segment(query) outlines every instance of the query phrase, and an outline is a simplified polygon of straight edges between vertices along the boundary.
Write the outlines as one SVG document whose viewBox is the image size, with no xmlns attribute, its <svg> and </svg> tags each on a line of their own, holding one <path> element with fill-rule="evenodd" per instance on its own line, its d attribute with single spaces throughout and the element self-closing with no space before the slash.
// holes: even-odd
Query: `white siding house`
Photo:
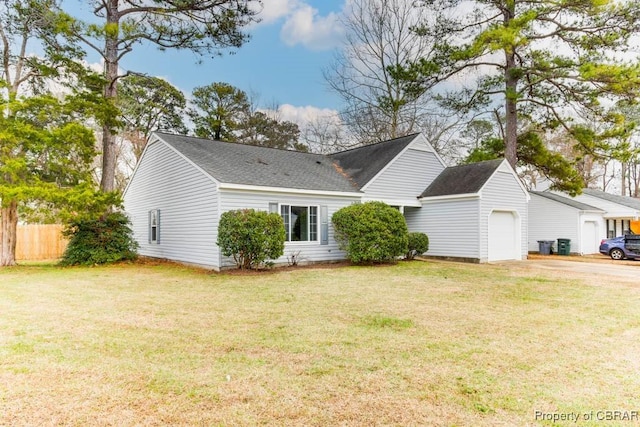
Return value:
<svg viewBox="0 0 640 427">
<path fill-rule="evenodd" d="M 425 199 L 421 201 L 422 208 L 406 208 L 405 215 L 408 227 L 412 231 L 423 232 L 429 236 L 429 250 L 427 255 L 437 257 L 465 260 L 472 262 L 480 262 L 480 215 L 478 198 L 474 196 L 467 197 L 444 198 L 437 198 Z"/>
<path fill-rule="evenodd" d="M 141 255 L 174 260 L 218 270 L 233 265 L 232 259 L 223 257 L 216 243 L 218 222 L 222 213 L 237 209 L 253 209 L 281 213 L 287 230 L 284 256 L 274 262 L 284 264 L 294 255 L 299 262 L 334 261 L 346 258 L 334 238 L 331 216 L 342 207 L 369 200 L 380 200 L 397 207 L 404 213 L 410 231 L 425 231 L 430 237 L 429 255 L 483 262 L 526 257 L 528 195 L 508 163 L 502 160 L 448 168 L 422 135 L 411 135 L 329 155 L 311 154 L 159 133 L 155 133 L 147 145 L 124 193 L 125 209 L 130 218 Z M 304 218 L 304 233 L 292 226 L 294 218 Z"/>
<path fill-rule="evenodd" d="M 493 160 L 485 162 L 446 168 L 421 195 L 422 209 L 408 209 L 405 213 L 410 230 L 425 232 L 430 237 L 430 247 L 428 255 L 449 258 L 460 258 L 474 262 L 485 262 L 526 259 L 527 255 L 528 204 L 529 196 L 516 174 L 505 160 Z"/>
<path fill-rule="evenodd" d="M 144 161 L 139 162 L 132 179 L 124 194 L 125 207 L 131 221 L 135 239 L 139 244 L 139 255 L 167 259 L 211 267 L 218 265 L 219 251 L 215 244 L 219 217 L 219 193 L 217 189 L 218 183 L 210 176 L 202 171 L 169 145 L 157 141 L 149 143 L 144 154 Z M 151 216 L 156 215 L 156 229 L 152 231 Z"/>
<path fill-rule="evenodd" d="M 539 251 L 539 241 L 552 241 L 556 242 L 558 238 L 570 239 L 570 252 L 583 255 L 598 253 L 599 242 L 606 237 L 606 226 L 604 218 L 605 211 L 596 207 L 581 202 L 576 199 L 549 192 L 531 192 L 531 198 L 529 206 L 529 238 L 528 249 L 532 252 Z"/>
<path fill-rule="evenodd" d="M 139 244 L 139 255 L 173 260 L 217 270 L 234 264 L 231 259 L 223 257 L 216 243 L 218 222 L 222 213 L 233 209 L 251 209 L 280 212 L 283 207 L 305 209 L 316 214 L 314 235 L 306 237 L 307 241 L 286 241 L 284 255 L 276 263 L 288 263 L 287 257 L 296 256 L 300 262 L 327 261 L 345 259 L 345 253 L 339 250 L 328 223 L 331 214 L 342 207 L 360 201 L 361 195 L 349 180 L 337 171 L 324 156 L 249 146 L 157 133 L 149 142 L 124 193 L 125 209 L 131 220 L 135 238 Z"/>
<path fill-rule="evenodd" d="M 584 189 L 582 194 L 575 197 L 575 200 L 598 208 L 604 211 L 603 217 L 605 221 L 606 237 L 610 238 L 628 234 L 631 229 L 631 222 L 640 220 L 640 200 L 629 197 L 610 194 L 602 191 L 590 189 Z"/>
<path fill-rule="evenodd" d="M 394 158 L 368 182 L 361 187 L 361 191 L 364 193 L 363 200 L 373 200 L 382 201 L 390 205 L 402 207 L 407 206 L 419 207 L 420 203 L 417 196 L 429 186 L 446 167 L 443 161 L 422 135 L 419 135 L 399 154 Z"/>
<path fill-rule="evenodd" d="M 239 209 L 271 210 L 275 212 L 282 212 L 282 206 L 294 206 L 315 207 L 320 217 L 322 209 L 326 209 L 326 217 L 328 221 L 336 210 L 360 201 L 359 196 L 348 195 L 340 196 L 309 194 L 302 192 L 286 192 L 268 191 L 270 192 L 229 190 L 221 192 L 220 202 L 221 212 Z M 320 237 L 314 241 L 286 241 L 284 255 L 274 263 L 287 265 L 293 255 L 300 262 L 340 261 L 345 259 L 345 253 L 339 249 L 333 234 L 333 227 L 328 227 L 328 240 L 324 245 Z M 222 257 L 219 266 L 224 267 L 234 266 L 233 259 Z"/>
</svg>

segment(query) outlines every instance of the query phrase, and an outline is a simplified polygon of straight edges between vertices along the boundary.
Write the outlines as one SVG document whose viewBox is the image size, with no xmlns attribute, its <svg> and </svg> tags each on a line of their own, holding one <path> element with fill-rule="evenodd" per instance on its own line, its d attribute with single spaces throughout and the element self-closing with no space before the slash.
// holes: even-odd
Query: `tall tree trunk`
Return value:
<svg viewBox="0 0 640 427">
<path fill-rule="evenodd" d="M 105 61 L 104 70 L 106 82 L 105 86 L 104 95 L 106 100 L 115 102 L 117 95 L 118 61 L 118 31 L 113 29 L 118 27 L 120 18 L 118 8 L 118 0 L 108 0 L 106 9 L 107 11 L 107 29 L 105 33 Z M 116 152 L 116 136 L 108 124 L 103 124 L 102 134 L 102 173 L 100 186 L 101 190 L 107 192 L 115 190 Z"/>
<path fill-rule="evenodd" d="M 627 181 L 627 166 L 625 162 L 621 162 L 621 196 L 625 196 L 627 192 L 627 185 L 626 187 Z"/>
<path fill-rule="evenodd" d="M 515 169 L 517 161 L 517 130 L 518 123 L 517 104 L 517 86 L 518 82 L 515 49 L 505 48 L 505 111 L 505 157 L 512 167 Z M 505 27 L 509 27 L 510 21 L 515 17 L 515 1 L 503 10 Z"/>
<path fill-rule="evenodd" d="M 10 201 L 7 207 L 2 207 L 0 211 L 2 235 L 2 244 L 0 254 L 0 266 L 12 266 L 16 264 L 15 257 L 18 218 L 17 203 L 16 201 Z"/>
</svg>

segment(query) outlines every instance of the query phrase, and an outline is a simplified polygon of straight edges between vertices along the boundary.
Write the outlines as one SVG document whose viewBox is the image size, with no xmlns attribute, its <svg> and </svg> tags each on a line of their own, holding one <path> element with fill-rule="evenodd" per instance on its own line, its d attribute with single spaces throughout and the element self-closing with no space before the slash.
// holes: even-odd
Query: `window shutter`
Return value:
<svg viewBox="0 0 640 427">
<path fill-rule="evenodd" d="M 157 216 L 156 233 L 156 244 L 160 244 L 160 234 L 161 224 L 160 213 L 160 209 L 159 209 L 155 212 L 157 212 Z"/>
<path fill-rule="evenodd" d="M 150 210 L 148 213 L 148 242 L 149 244 L 152 243 L 152 212 L 154 212 Z"/>
<path fill-rule="evenodd" d="M 269 213 L 278 213 L 278 203 L 276 202 L 270 202 L 269 205 Z"/>
<path fill-rule="evenodd" d="M 328 239 L 329 241 L 328 232 L 328 207 L 325 205 L 321 205 L 320 208 L 321 236 L 321 245 L 328 245 Z"/>
</svg>

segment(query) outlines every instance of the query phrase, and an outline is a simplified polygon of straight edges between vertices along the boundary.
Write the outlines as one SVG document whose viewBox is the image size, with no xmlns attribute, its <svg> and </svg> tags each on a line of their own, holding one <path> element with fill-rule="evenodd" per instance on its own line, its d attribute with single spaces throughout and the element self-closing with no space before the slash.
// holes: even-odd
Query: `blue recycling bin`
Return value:
<svg viewBox="0 0 640 427">
<path fill-rule="evenodd" d="M 539 253 L 542 255 L 550 255 L 552 252 L 552 248 L 554 241 L 550 240 L 541 240 L 537 241 L 539 245 Z"/>
</svg>

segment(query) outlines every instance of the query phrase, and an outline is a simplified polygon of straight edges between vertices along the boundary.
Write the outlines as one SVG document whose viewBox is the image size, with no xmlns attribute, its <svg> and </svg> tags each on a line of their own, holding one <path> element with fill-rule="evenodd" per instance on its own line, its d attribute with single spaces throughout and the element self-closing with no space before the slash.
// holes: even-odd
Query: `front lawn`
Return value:
<svg viewBox="0 0 640 427">
<path fill-rule="evenodd" d="M 584 426 L 584 415 L 592 414 L 593 426 L 610 411 L 619 410 L 629 416 L 640 409 L 640 287 L 554 278 L 551 273 L 536 273 L 500 266 L 414 261 L 379 267 L 308 268 L 260 274 L 214 274 L 173 265 L 129 265 L 95 268 L 56 268 L 45 265 L 0 269 L 0 425 L 443 425 L 476 426 L 552 424 L 542 418 L 574 414 Z M 569 419 L 556 424 L 576 425 Z M 611 425 L 627 425 L 626 419 Z"/>
</svg>

